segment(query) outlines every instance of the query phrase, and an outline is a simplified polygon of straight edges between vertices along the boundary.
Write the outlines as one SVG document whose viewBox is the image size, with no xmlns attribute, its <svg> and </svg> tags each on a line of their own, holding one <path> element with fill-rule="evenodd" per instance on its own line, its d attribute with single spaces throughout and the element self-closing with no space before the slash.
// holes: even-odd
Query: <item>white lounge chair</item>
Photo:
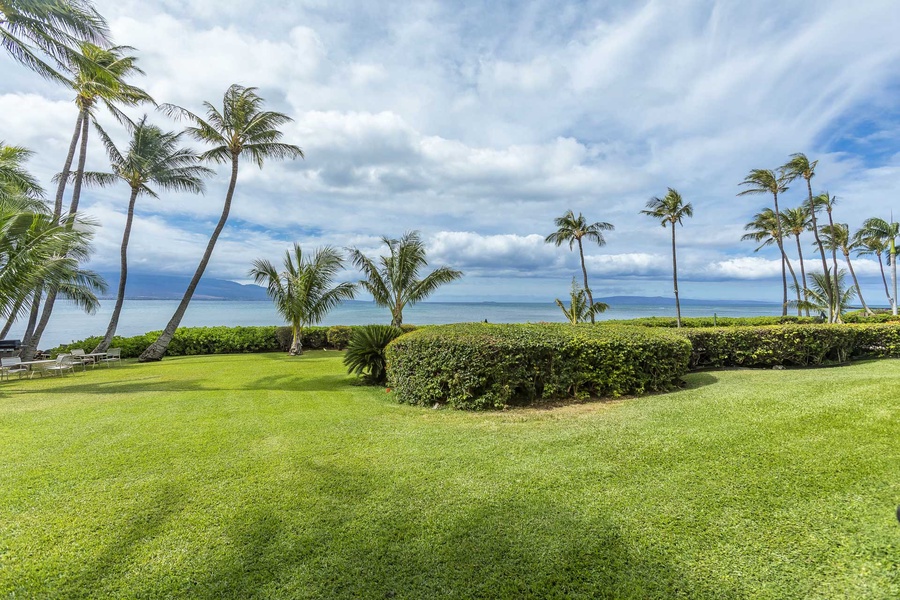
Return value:
<svg viewBox="0 0 900 600">
<path fill-rule="evenodd" d="M 55 363 L 44 367 L 44 370 L 51 373 L 58 373 L 62 376 L 68 371 L 72 372 L 73 375 L 76 362 L 71 354 L 61 354 L 58 355 Z"/>
<path fill-rule="evenodd" d="M 20 380 L 24 373 L 28 373 L 29 369 L 26 365 L 22 365 L 20 357 L 5 357 L 0 360 L 0 378 L 5 375 L 8 381 L 10 373 L 17 373 Z"/>
<path fill-rule="evenodd" d="M 71 352 L 72 357 L 76 364 L 80 364 L 83 368 L 85 371 L 88 364 L 95 366 L 96 364 L 95 357 L 89 356 L 85 356 L 85 351 L 82 349 L 72 349 Z"/>
<path fill-rule="evenodd" d="M 121 348 L 111 348 L 107 350 L 106 357 L 101 359 L 101 361 L 105 362 L 108 367 L 113 363 L 118 363 L 121 359 Z"/>
</svg>

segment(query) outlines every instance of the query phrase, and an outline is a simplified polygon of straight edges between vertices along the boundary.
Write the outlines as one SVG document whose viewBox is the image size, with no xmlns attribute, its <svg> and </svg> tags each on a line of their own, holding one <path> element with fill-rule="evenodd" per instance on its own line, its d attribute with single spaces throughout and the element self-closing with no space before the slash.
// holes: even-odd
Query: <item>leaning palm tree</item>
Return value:
<svg viewBox="0 0 900 600">
<path fill-rule="evenodd" d="M 889 247 L 886 241 L 875 237 L 867 236 L 865 229 L 860 229 L 854 235 L 854 244 L 857 256 L 874 256 L 877 258 L 884 287 L 885 293 L 890 305 L 892 305 L 892 297 L 888 285 L 882 256 L 888 253 Z"/>
<path fill-rule="evenodd" d="M 289 351 L 290 355 L 302 355 L 302 332 L 304 327 L 315 325 L 322 321 L 328 312 L 342 301 L 352 299 L 356 291 L 355 284 L 347 282 L 333 285 L 334 279 L 343 266 L 343 257 L 339 251 L 329 246 L 317 249 L 311 258 L 303 255 L 300 245 L 295 243 L 292 251 L 286 251 L 284 261 L 284 271 L 279 273 L 273 264 L 266 260 L 260 259 L 254 261 L 250 274 L 258 284 L 266 286 L 267 292 L 274 302 L 277 310 L 292 326 L 292 342 Z"/>
<path fill-rule="evenodd" d="M 256 94 L 256 88 L 235 85 L 229 87 L 224 95 L 222 112 L 208 102 L 203 103 L 206 109 L 206 119 L 178 106 L 164 104 L 163 109 L 169 115 L 188 120 L 192 125 L 185 130 L 194 139 L 213 145 L 211 149 L 201 154 L 200 159 L 231 165 L 231 174 L 221 216 L 211 236 L 206 249 L 177 309 L 162 333 L 139 357 L 139 362 L 156 361 L 162 358 L 184 315 L 214 250 L 215 244 L 227 221 L 237 181 L 241 156 L 248 156 L 262 169 L 265 159 L 292 159 L 305 156 L 298 146 L 280 142 L 283 136 L 278 128 L 293 119 L 281 113 L 262 110 L 265 100 Z"/>
<path fill-rule="evenodd" d="M 124 153 L 119 150 L 103 129 L 98 126 L 98 133 L 106 149 L 113 173 L 84 173 L 84 179 L 90 184 L 106 186 L 122 181 L 130 186 L 130 193 L 123 236 L 120 248 L 120 274 L 115 305 L 104 337 L 93 352 L 105 352 L 111 344 L 116 331 L 124 300 L 127 277 L 127 250 L 132 226 L 136 199 L 142 194 L 157 198 L 157 193 L 150 187 L 150 183 L 164 190 L 197 193 L 204 193 L 203 177 L 209 176 L 213 171 L 198 164 L 199 157 L 194 151 L 179 146 L 182 133 L 164 132 L 158 127 L 147 123 L 146 115 L 132 127 L 128 149 Z"/>
<path fill-rule="evenodd" d="M 589 320 L 597 314 L 604 312 L 609 308 L 608 304 L 599 302 L 591 306 L 588 302 L 585 291 L 578 284 L 575 277 L 573 277 L 571 287 L 569 308 L 567 309 L 565 305 L 561 300 L 557 299 L 555 301 L 562 311 L 568 321 L 573 324 L 577 324 Z"/>
<path fill-rule="evenodd" d="M 800 236 L 803 232 L 808 231 L 811 225 L 810 213 L 806 206 L 799 207 L 787 209 L 781 213 L 782 229 L 786 236 L 792 236 L 796 239 L 801 275 L 801 281 L 807 281 Z M 804 299 L 806 299 L 806 291 L 804 286 Z M 806 312 L 809 317 L 809 310 Z"/>
<path fill-rule="evenodd" d="M 25 161 L 32 156 L 33 152 L 23 147 L 7 145 L 0 140 L 0 202 L 15 202 L 20 204 L 29 201 L 33 201 L 32 207 L 43 207 L 43 190 L 35 177 L 28 172 L 24 165 Z"/>
<path fill-rule="evenodd" d="M 780 237 L 784 234 L 780 225 L 780 220 L 772 209 L 766 208 L 754 216 L 753 220 L 746 224 L 744 229 L 749 232 L 741 237 L 742 241 L 750 240 L 760 244 L 754 251 L 757 252 L 763 248 L 775 244 L 780 244 Z M 784 276 L 786 266 L 790 271 L 794 286 L 797 290 L 797 302 L 801 301 L 799 284 L 792 266 L 786 254 L 782 251 L 782 271 Z M 798 308 L 798 315 L 802 314 Z"/>
<path fill-rule="evenodd" d="M 13 59 L 46 78 L 64 83 L 66 66 L 86 62 L 77 49 L 81 42 L 86 41 L 101 45 L 108 45 L 109 35 L 107 23 L 89 2 L 81 0 L 0 0 L 0 43 Z"/>
<path fill-rule="evenodd" d="M 811 221 L 811 229 L 821 258 L 824 276 L 826 281 L 830 276 L 824 247 L 819 236 L 819 227 L 817 221 L 817 214 L 819 206 L 814 200 L 811 185 L 811 180 L 815 175 L 815 171 L 818 161 L 811 161 L 802 153 L 793 153 L 786 164 L 781 167 L 781 171 L 786 175 L 786 184 L 799 178 L 804 179 L 807 185 L 808 196 L 806 209 L 807 207 Z M 829 313 L 829 322 L 834 321 L 834 316 Z"/>
<path fill-rule="evenodd" d="M 858 238 L 851 236 L 848 224 L 837 223 L 837 224 L 826 226 L 822 228 L 822 238 L 826 248 L 834 250 L 840 250 L 844 256 L 850 272 L 857 295 L 862 305 L 865 314 L 868 315 L 874 314 L 867 305 L 862 295 L 861 289 L 852 264 L 850 257 L 851 252 L 856 250 L 859 246 Z"/>
<path fill-rule="evenodd" d="M 420 279 L 419 271 L 427 265 L 425 245 L 416 230 L 404 234 L 400 239 L 382 238 L 382 242 L 387 245 L 389 254 L 378 258 L 378 264 L 354 247 L 350 249 L 352 261 L 366 278 L 358 283 L 372 295 L 376 304 L 388 308 L 392 316 L 391 326 L 399 327 L 403 322 L 402 312 L 407 305 L 411 306 L 427 298 L 440 286 L 459 279 L 463 275 L 461 271 L 442 266 Z"/>
<path fill-rule="evenodd" d="M 562 216 L 553 220 L 558 230 L 545 237 L 545 242 L 554 244 L 558 247 L 567 242 L 571 251 L 577 242 L 583 275 L 584 289 L 587 294 L 590 307 L 594 305 L 592 293 L 588 283 L 588 277 L 585 263 L 582 238 L 594 242 L 599 246 L 604 246 L 606 242 L 602 232 L 614 230 L 614 226 L 607 222 L 597 222 L 589 224 L 580 212 L 576 218 L 573 211 L 569 210 Z M 593 313 L 591 313 L 591 323 L 595 322 Z"/>
<path fill-rule="evenodd" d="M 152 102 L 152 98 L 144 91 L 127 83 L 126 78 L 137 73 L 144 73 L 136 65 L 136 58 L 126 53 L 134 49 L 127 46 L 117 46 L 106 49 L 88 42 L 80 44 L 81 53 L 89 61 L 69 65 L 71 74 L 68 83 L 76 93 L 75 101 L 79 110 L 75 129 L 62 171 L 66 176 L 59 176 L 53 215 L 58 218 L 62 214 L 63 200 L 67 182 L 72 181 L 72 194 L 68 214 L 73 217 L 77 214 L 85 169 L 90 121 L 95 120 L 95 108 L 100 104 L 105 105 L 121 122 L 130 123 L 126 116 L 118 109 L 117 105 L 133 106 L 143 102 Z M 41 315 L 30 338 L 23 345 L 21 355 L 26 358 L 32 357 L 51 316 L 57 294 L 51 286 L 48 290 Z M 73 176 L 68 176 L 79 140 L 80 144 L 78 163 Z M 35 296 L 40 299 L 40 292 Z M 31 308 L 36 309 L 37 303 Z"/>
<path fill-rule="evenodd" d="M 896 266 L 897 248 L 897 239 L 900 234 L 900 223 L 894 222 L 892 217 L 890 222 L 879 218 L 871 218 L 864 221 L 861 234 L 867 238 L 873 238 L 881 241 L 886 247 L 888 254 L 891 267 L 892 283 L 892 288 L 893 294 L 888 294 L 891 303 L 892 315 L 898 315 L 897 300 L 897 270 Z"/>
<path fill-rule="evenodd" d="M 671 224 L 674 295 L 676 302 L 676 326 L 681 327 L 681 318 L 677 274 L 676 245 L 675 224 L 682 224 L 683 217 L 693 217 L 693 209 L 690 203 L 684 204 L 682 197 L 676 190 L 668 187 L 668 193 L 662 198 L 654 197 L 646 203 L 646 210 L 642 210 L 641 213 L 660 220 L 663 227 Z"/>
<path fill-rule="evenodd" d="M 777 232 L 775 239 L 782 257 L 783 300 L 782 307 L 782 315 L 787 316 L 788 288 L 785 266 L 788 261 L 783 246 L 783 237 L 781 229 L 781 219 L 777 196 L 787 190 L 787 175 L 781 167 L 777 173 L 771 170 L 763 169 L 753 169 L 739 185 L 749 186 L 737 196 L 763 194 L 772 194 L 774 202 L 774 213 Z"/>
</svg>

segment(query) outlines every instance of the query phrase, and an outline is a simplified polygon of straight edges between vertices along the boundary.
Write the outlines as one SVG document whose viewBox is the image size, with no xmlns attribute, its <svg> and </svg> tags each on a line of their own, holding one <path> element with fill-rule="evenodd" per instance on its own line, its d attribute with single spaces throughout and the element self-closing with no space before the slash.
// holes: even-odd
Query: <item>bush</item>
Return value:
<svg viewBox="0 0 900 600">
<path fill-rule="evenodd" d="M 327 333 L 327 341 L 330 346 L 336 349 L 340 350 L 346 347 L 349 343 L 352 331 L 352 327 L 336 325 L 328 328 Z"/>
<path fill-rule="evenodd" d="M 387 349 L 389 381 L 401 402 L 422 405 L 445 402 L 453 408 L 470 409 L 500 408 L 510 405 L 525 405 L 541 400 L 595 396 L 616 396 L 671 389 L 686 371 L 690 354 L 689 342 L 675 333 L 635 327 L 556 324 L 489 324 L 475 323 L 423 328 L 394 340 Z"/>
<path fill-rule="evenodd" d="M 387 376 L 385 353 L 385 349 L 391 341 L 404 334 L 401 328 L 383 325 L 369 325 L 354 328 L 349 343 L 343 362 L 348 368 L 349 373 L 363 376 L 365 380 L 372 384 L 384 384 Z"/>
</svg>

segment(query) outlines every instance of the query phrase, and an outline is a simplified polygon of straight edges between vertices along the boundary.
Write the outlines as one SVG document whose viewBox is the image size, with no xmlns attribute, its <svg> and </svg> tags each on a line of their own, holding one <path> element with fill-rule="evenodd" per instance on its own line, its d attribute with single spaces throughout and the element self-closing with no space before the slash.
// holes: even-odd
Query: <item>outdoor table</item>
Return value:
<svg viewBox="0 0 900 600">
<path fill-rule="evenodd" d="M 34 368 L 36 366 L 54 364 L 57 360 L 34 360 L 30 361 L 23 361 L 19 363 L 22 365 L 28 367 L 30 373 L 29 378 L 32 378 L 34 373 L 36 372 Z"/>
<path fill-rule="evenodd" d="M 85 359 L 88 358 L 92 359 L 92 364 L 95 365 L 102 359 L 106 357 L 108 353 L 106 352 L 97 352 L 93 353 L 87 353 L 79 355 L 73 355 L 74 360 L 81 364 L 84 370 L 86 370 L 86 364 Z"/>
</svg>

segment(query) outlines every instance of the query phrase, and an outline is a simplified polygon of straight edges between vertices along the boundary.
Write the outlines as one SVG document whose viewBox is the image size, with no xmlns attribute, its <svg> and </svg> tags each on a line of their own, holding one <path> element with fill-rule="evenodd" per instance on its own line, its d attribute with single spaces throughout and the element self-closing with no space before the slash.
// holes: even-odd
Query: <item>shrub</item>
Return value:
<svg viewBox="0 0 900 600">
<path fill-rule="evenodd" d="M 616 396 L 671 389 L 686 371 L 690 354 L 690 345 L 683 337 L 672 332 L 620 326 L 616 327 L 549 323 L 539 324 L 489 324 L 475 323 L 423 328 L 395 340 L 387 348 L 389 380 L 401 402 L 422 405 L 444 402 L 455 408 L 470 409 L 500 408 L 509 405 L 525 405 L 542 399 L 583 398 L 589 396 Z"/>
<path fill-rule="evenodd" d="M 681 317 L 682 328 L 721 327 L 735 327 L 758 326 L 792 324 L 812 324 L 821 322 L 818 317 L 778 316 L 734 317 L 724 317 L 711 316 L 707 317 Z M 645 317 L 626 320 L 616 320 L 604 321 L 605 324 L 671 328 L 677 327 L 676 319 L 672 317 Z"/>
<path fill-rule="evenodd" d="M 352 332 L 352 328 L 348 326 L 342 326 L 338 325 L 327 328 L 327 341 L 329 345 L 336 349 L 340 350 L 344 348 L 348 345 Z"/>
<path fill-rule="evenodd" d="M 387 372 L 386 368 L 385 349 L 391 341 L 404 334 L 401 328 L 383 325 L 368 325 L 353 329 L 344 359 L 344 363 L 348 368 L 349 373 L 363 376 L 365 380 L 373 384 L 385 384 Z"/>
</svg>

